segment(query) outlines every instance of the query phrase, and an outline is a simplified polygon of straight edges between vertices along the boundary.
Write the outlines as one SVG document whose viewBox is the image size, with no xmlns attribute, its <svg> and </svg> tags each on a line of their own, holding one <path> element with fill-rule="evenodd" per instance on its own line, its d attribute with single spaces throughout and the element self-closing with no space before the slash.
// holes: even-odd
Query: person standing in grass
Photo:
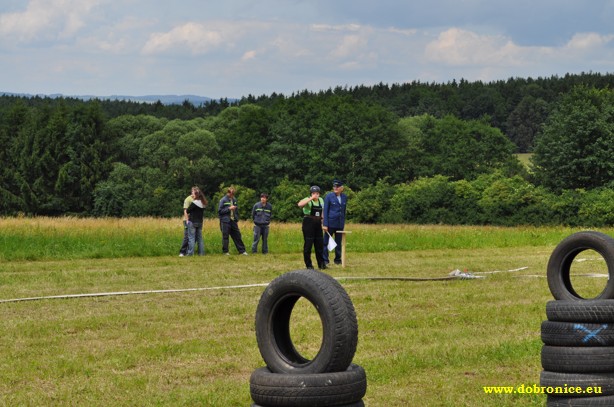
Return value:
<svg viewBox="0 0 614 407">
<path fill-rule="evenodd" d="M 262 254 L 268 254 L 268 239 L 269 229 L 272 213 L 272 205 L 268 201 L 268 195 L 265 193 L 261 193 L 260 197 L 260 201 L 255 204 L 252 209 L 252 219 L 254 223 L 254 231 L 252 249 L 252 253 L 257 253 L 258 249 L 258 245 L 261 235 L 262 237 Z"/>
<path fill-rule="evenodd" d="M 187 210 L 190 205 L 194 199 L 195 189 L 199 189 L 196 187 L 192 187 L 190 195 L 185 198 L 183 206 L 183 219 L 184 235 L 179 255 L 181 258 L 187 254 L 189 241 L 188 224 L 188 215 Z"/>
<path fill-rule="evenodd" d="M 324 247 L 323 256 L 325 264 L 329 264 L 329 254 L 327 249 L 330 237 L 333 235 L 336 243 L 334 263 L 338 265 L 342 263 L 341 252 L 341 244 L 342 234 L 337 232 L 343 232 L 345 222 L 347 201 L 347 196 L 343 192 L 344 188 L 342 182 L 338 180 L 333 180 L 333 191 L 328 193 L 325 197 L 324 202 L 323 222 L 324 238 Z"/>
<path fill-rule="evenodd" d="M 204 195 L 197 186 L 192 189 L 194 198 L 186 210 L 188 217 L 188 245 L 187 256 L 192 256 L 194 253 L 195 245 L 198 245 L 198 254 L 201 256 L 205 254 L 204 242 L 202 235 L 202 231 L 204 220 L 204 211 L 208 202 L 207 201 Z"/>
<path fill-rule="evenodd" d="M 303 218 L 302 229 L 304 240 L 303 254 L 305 265 L 307 269 L 314 269 L 311 257 L 312 246 L 314 249 L 316 258 L 319 269 L 327 269 L 323 259 L 323 252 L 324 248 L 323 243 L 322 216 L 324 205 L 323 199 L 320 196 L 320 188 L 317 186 L 311 186 L 310 191 L 311 195 L 298 202 L 298 206 L 303 210 Z"/>
<path fill-rule="evenodd" d="M 225 255 L 229 255 L 229 237 L 231 237 L 239 253 L 243 255 L 248 255 L 244 244 L 242 238 L 238 223 L 239 218 L 237 201 L 235 197 L 236 188 L 230 187 L 227 190 L 227 194 L 220 200 L 218 208 L 218 213 L 220 221 L 220 227 L 222 234 L 222 250 Z"/>
</svg>

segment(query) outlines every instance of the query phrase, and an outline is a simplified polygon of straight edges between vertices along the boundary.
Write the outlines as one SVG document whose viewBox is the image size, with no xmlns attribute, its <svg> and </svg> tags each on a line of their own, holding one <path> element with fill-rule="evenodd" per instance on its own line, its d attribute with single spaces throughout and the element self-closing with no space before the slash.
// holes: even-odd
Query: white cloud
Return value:
<svg viewBox="0 0 614 407">
<path fill-rule="evenodd" d="M 482 35 L 469 31 L 457 28 L 451 28 L 439 34 L 437 39 L 427 44 L 425 50 L 425 55 L 428 60 L 451 65 L 463 65 L 514 64 L 521 49 L 508 39 L 504 37 L 496 35 Z"/>
<path fill-rule="evenodd" d="M 162 53 L 179 48 L 188 50 L 193 54 L 202 54 L 212 49 L 219 47 L 225 40 L 225 35 L 220 29 L 208 29 L 202 24 L 190 22 L 176 27 L 165 33 L 154 33 L 150 35 L 149 39 L 142 49 L 143 54 L 157 54 Z"/>
<path fill-rule="evenodd" d="M 257 52 L 258 51 L 252 50 L 245 52 L 242 57 L 241 60 L 244 61 L 252 60 L 252 59 L 256 58 Z"/>
<path fill-rule="evenodd" d="M 357 24 L 334 25 L 320 24 L 312 24 L 310 27 L 311 30 L 317 32 L 322 32 L 355 31 L 359 31 L 361 28 L 361 26 Z"/>
<path fill-rule="evenodd" d="M 62 40 L 72 37 L 84 27 L 91 11 L 103 1 L 100 0 L 31 0 L 24 11 L 0 14 L 0 34 L 5 38 L 15 38 L 19 41 L 26 42 L 37 40 Z"/>
<path fill-rule="evenodd" d="M 386 30 L 387 31 L 394 34 L 399 34 L 405 36 L 413 36 L 419 31 L 416 29 L 400 29 L 395 27 L 391 27 Z"/>
<path fill-rule="evenodd" d="M 573 36 L 570 41 L 566 44 L 566 48 L 572 50 L 592 50 L 600 48 L 607 45 L 609 43 L 614 39 L 614 35 L 601 35 L 597 33 L 578 33 Z"/>
<path fill-rule="evenodd" d="M 486 35 L 458 28 L 451 28 L 438 34 L 436 38 L 428 42 L 424 48 L 424 65 L 429 67 L 429 71 L 420 75 L 434 74 L 433 80 L 440 81 L 445 79 L 444 74 L 448 79 L 462 77 L 471 80 L 491 81 L 515 76 L 526 77 L 548 76 L 557 74 L 578 73 L 583 71 L 610 72 L 614 62 L 614 51 L 612 47 L 614 35 L 593 33 L 576 33 L 566 44 L 547 46 L 520 46 L 509 37 L 500 35 Z"/>
<path fill-rule="evenodd" d="M 367 46 L 367 41 L 365 37 L 358 35 L 345 35 L 341 40 L 337 47 L 333 49 L 330 55 L 336 58 L 344 58 L 351 57 L 358 54 L 361 54 Z"/>
<path fill-rule="evenodd" d="M 293 38 L 294 36 L 285 35 L 286 33 L 283 35 L 279 35 L 271 41 L 272 48 L 277 51 L 286 58 L 293 59 L 310 57 L 313 56 L 313 52 L 309 46 L 299 38 Z"/>
</svg>

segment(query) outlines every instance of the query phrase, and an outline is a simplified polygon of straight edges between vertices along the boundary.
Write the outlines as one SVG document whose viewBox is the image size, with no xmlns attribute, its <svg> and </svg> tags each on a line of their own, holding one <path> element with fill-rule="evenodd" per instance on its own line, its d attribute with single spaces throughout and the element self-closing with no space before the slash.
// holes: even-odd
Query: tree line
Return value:
<svg viewBox="0 0 614 407">
<path fill-rule="evenodd" d="M 609 222 L 605 216 L 589 215 L 588 206 L 606 205 L 612 177 L 613 106 L 610 75 L 585 74 L 533 81 L 517 79 L 489 84 L 471 83 L 384 85 L 253 98 L 249 96 L 234 103 L 215 101 L 196 108 L 188 102 L 182 105 L 138 104 L 133 102 L 39 98 L 0 97 L 0 157 L 4 164 L 0 172 L 0 214 L 115 216 L 179 216 L 183 199 L 193 184 L 201 186 L 214 203 L 228 185 L 236 185 L 245 215 L 262 192 L 270 192 L 278 220 L 289 221 L 301 216 L 295 205 L 313 183 L 328 189 L 333 178 L 343 179 L 352 195 L 349 218 L 363 222 L 402 222 L 488 224 Z M 534 153 L 532 166 L 527 170 L 513 155 L 521 149 L 510 133 L 520 134 L 522 129 Z M 500 106 L 484 104 L 486 100 L 502 102 Z M 471 88 L 475 97 L 461 96 Z"/>
</svg>

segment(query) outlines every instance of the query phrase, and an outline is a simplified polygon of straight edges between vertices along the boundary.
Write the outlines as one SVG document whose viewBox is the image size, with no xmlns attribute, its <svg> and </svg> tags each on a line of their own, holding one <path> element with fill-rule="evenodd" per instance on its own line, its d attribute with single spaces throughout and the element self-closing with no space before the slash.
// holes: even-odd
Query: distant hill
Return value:
<svg viewBox="0 0 614 407">
<path fill-rule="evenodd" d="M 206 102 L 211 101 L 212 98 L 194 95 L 146 95 L 140 96 L 118 95 L 103 96 L 89 95 L 74 95 L 52 94 L 47 95 L 43 94 L 36 94 L 36 95 L 20 93 L 0 92 L 0 96 L 37 97 L 59 98 L 64 97 L 81 99 L 86 101 L 91 99 L 129 101 L 140 103 L 155 103 L 158 101 L 165 105 L 180 105 L 187 100 L 195 106 L 199 106 Z"/>
</svg>

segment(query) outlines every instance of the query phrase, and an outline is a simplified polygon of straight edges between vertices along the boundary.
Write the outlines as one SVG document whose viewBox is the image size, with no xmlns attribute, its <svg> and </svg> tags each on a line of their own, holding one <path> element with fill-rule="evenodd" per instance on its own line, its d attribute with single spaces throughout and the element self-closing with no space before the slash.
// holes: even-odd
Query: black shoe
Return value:
<svg viewBox="0 0 614 407">
<path fill-rule="evenodd" d="M 334 264 L 336 265 L 340 265 L 343 263 L 340 261 L 334 261 Z"/>
<path fill-rule="evenodd" d="M 327 267 L 326 263 L 324 263 L 320 265 L 319 268 L 321 270 L 327 269 Z"/>
<path fill-rule="evenodd" d="M 315 268 L 312 266 L 307 266 L 306 269 L 314 270 L 313 269 Z"/>
</svg>

